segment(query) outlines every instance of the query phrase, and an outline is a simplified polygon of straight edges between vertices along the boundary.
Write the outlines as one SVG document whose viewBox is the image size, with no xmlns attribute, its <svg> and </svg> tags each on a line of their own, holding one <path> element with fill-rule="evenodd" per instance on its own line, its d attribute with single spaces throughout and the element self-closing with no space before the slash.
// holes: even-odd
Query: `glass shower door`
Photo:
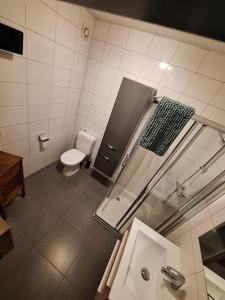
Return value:
<svg viewBox="0 0 225 300">
<path fill-rule="evenodd" d="M 148 150 L 145 149 L 138 145 L 136 145 L 134 153 L 131 156 L 129 160 L 109 194 L 104 200 L 98 208 L 96 212 L 97 217 L 101 218 L 104 222 L 111 226 L 111 227 L 116 228 L 120 220 L 124 215 L 134 204 L 141 195 L 149 182 L 150 179 L 153 178 L 158 171 L 163 165 L 168 158 L 168 157 L 173 156 L 174 150 L 177 146 L 182 140 L 184 136 L 190 134 L 192 131 L 192 127 L 194 127 L 194 122 L 191 120 L 186 126 L 173 144 L 167 152 L 163 157 L 161 157 Z"/>
<path fill-rule="evenodd" d="M 126 228 L 132 221 L 135 216 L 154 229 L 157 229 L 171 217 L 186 206 L 191 206 L 193 201 L 207 188 L 213 189 L 215 186 L 225 181 L 225 146 L 224 139 L 220 132 L 216 130 L 207 127 L 198 137 L 195 141 L 185 152 L 179 159 L 162 177 L 147 195 L 139 207 L 137 205 L 133 214 L 127 215 L 126 219 L 118 226 L 117 230 Z"/>
</svg>

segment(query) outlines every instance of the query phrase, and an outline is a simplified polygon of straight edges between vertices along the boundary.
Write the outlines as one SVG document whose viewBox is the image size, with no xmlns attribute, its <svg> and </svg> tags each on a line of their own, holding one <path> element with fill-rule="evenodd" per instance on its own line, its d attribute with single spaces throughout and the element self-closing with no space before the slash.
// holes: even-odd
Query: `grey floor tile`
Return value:
<svg viewBox="0 0 225 300">
<path fill-rule="evenodd" d="M 94 213 L 94 209 L 86 202 L 84 197 L 82 197 L 78 203 L 72 207 L 72 208 L 67 214 L 65 218 L 67 221 L 82 232 L 86 234 L 88 234 L 90 229 L 89 225 L 92 219 L 93 213 Z"/>
<path fill-rule="evenodd" d="M 11 275 L 15 272 L 20 262 L 27 258 L 32 254 L 33 248 L 30 242 L 18 231 L 13 227 L 12 226 L 10 230 L 13 241 L 14 247 L 6 256 L 5 256 L 1 259 L 0 260 L 0 292 L 1 290 L 1 285 L 4 279 L 6 279 L 6 278 L 10 280 Z"/>
<path fill-rule="evenodd" d="M 87 241 L 82 248 L 77 258 L 74 262 L 72 266 L 66 276 L 70 282 L 74 285 L 74 287 L 80 291 L 82 295 L 89 299 L 93 299 L 102 276 L 104 271 L 105 266 L 105 260 L 102 255 L 102 251 L 91 241 L 87 240 Z"/>
<path fill-rule="evenodd" d="M 70 225 L 65 222 L 57 227 L 40 245 L 38 249 L 47 259 L 54 267 L 58 269 L 61 273 L 66 274 L 68 270 L 77 256 L 85 240 L 85 236 L 80 232 L 76 230 Z"/>
<path fill-rule="evenodd" d="M 15 222 L 15 226 L 28 240 L 32 242 L 32 244 L 35 248 L 39 243 L 48 236 L 48 235 L 56 226 L 62 222 L 62 220 L 57 216 L 52 214 L 44 209 L 39 208 L 35 208 L 31 210 L 26 214 L 25 214 L 21 217 Z"/>
<path fill-rule="evenodd" d="M 7 222 L 10 224 L 14 224 L 17 220 L 21 218 L 25 215 L 29 213 L 29 211 L 33 210 L 36 206 L 39 201 L 39 198 L 36 193 L 31 190 L 27 185 L 26 187 L 26 195 L 23 199 L 20 194 L 8 205 L 6 209 L 7 215 Z"/>
<path fill-rule="evenodd" d="M 76 289 L 74 287 L 68 280 L 64 279 L 62 283 L 61 283 L 52 299 L 53 300 L 88 300 L 84 298 L 83 298 L 79 291 Z"/>
<path fill-rule="evenodd" d="M 111 233 L 100 224 L 94 220 L 93 215 L 97 206 L 105 196 L 107 188 L 90 176 L 90 171 L 82 167 L 76 175 L 67 178 L 62 175 L 62 167 L 57 162 L 29 176 L 26 180 L 27 193 L 25 198 L 18 197 L 7 209 L 9 223 L 13 224 L 12 233 L 15 246 L 0 262 L 0 298 L 6 300 L 36 300 L 65 299 L 93 300 L 98 285 L 107 263 L 116 239 Z M 63 280 L 63 274 L 68 278 Z"/>
</svg>

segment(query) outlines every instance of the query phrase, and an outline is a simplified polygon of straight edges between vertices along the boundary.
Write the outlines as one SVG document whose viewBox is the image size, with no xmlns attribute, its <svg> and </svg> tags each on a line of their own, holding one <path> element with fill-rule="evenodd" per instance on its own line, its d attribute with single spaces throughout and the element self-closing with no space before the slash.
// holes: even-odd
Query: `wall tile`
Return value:
<svg viewBox="0 0 225 300">
<path fill-rule="evenodd" d="M 85 76 L 85 78 L 83 84 L 83 89 L 90 92 L 94 92 L 94 91 L 96 84 L 96 79 L 89 76 Z"/>
<path fill-rule="evenodd" d="M 206 103 L 208 103 L 213 97 L 222 85 L 222 83 L 218 81 L 209 78 L 196 74 L 192 77 L 192 78 L 190 83 L 185 91 L 185 94 L 189 96 L 200 100 Z"/>
<path fill-rule="evenodd" d="M 48 120 L 44 120 L 42 121 L 34 122 L 30 122 L 29 125 L 29 134 L 31 137 L 39 134 L 48 132 Z"/>
<path fill-rule="evenodd" d="M 94 59 L 99 60 L 101 59 L 104 48 L 104 43 L 100 41 L 93 39 L 91 44 L 89 56 Z"/>
<path fill-rule="evenodd" d="M 136 76 L 135 74 L 132 74 L 122 70 L 118 70 L 116 76 L 114 83 L 115 88 L 116 87 L 120 87 L 122 80 L 124 77 L 128 78 L 132 80 L 135 80 Z M 116 93 L 117 94 L 118 92 L 118 88 Z"/>
<path fill-rule="evenodd" d="M 103 99 L 108 100 L 110 96 L 112 89 L 113 88 L 109 85 L 105 83 L 98 80 L 96 84 L 95 90 L 95 94 Z"/>
<path fill-rule="evenodd" d="M 28 103 L 31 104 L 43 104 L 50 103 L 51 91 L 51 87 L 46 86 L 28 85 Z"/>
<path fill-rule="evenodd" d="M 200 101 L 185 95 L 182 95 L 180 99 L 181 102 L 186 104 L 190 106 L 195 108 L 195 112 L 198 114 L 201 114 L 205 107 L 206 107 L 206 103 Z"/>
<path fill-rule="evenodd" d="M 178 246 L 181 250 L 181 269 L 183 274 L 186 275 L 190 275 L 194 273 L 195 269 L 193 252 L 192 241 L 190 232 L 187 232 L 176 239 L 174 240 L 174 244 Z"/>
<path fill-rule="evenodd" d="M 81 103 L 79 105 L 78 112 L 78 116 L 84 119 L 85 118 L 87 118 L 89 112 L 88 111 L 88 106 Z"/>
<path fill-rule="evenodd" d="M 55 10 L 57 10 L 57 0 L 40 0 L 51 8 Z"/>
<path fill-rule="evenodd" d="M 179 101 L 181 99 L 182 95 L 182 94 L 170 89 L 163 86 L 159 85 L 157 89 L 157 96 L 161 97 L 165 96 L 173 99 Z"/>
<path fill-rule="evenodd" d="M 70 83 L 71 75 L 71 71 L 64 69 L 56 67 L 54 67 L 53 74 L 52 85 L 55 86 L 65 87 L 69 87 Z"/>
<path fill-rule="evenodd" d="M 117 69 L 114 68 L 108 65 L 102 63 L 100 66 L 98 74 L 98 79 L 99 79 L 107 83 L 112 85 L 114 81 L 116 75 Z"/>
<path fill-rule="evenodd" d="M 90 11 L 81 6 L 80 21 L 80 26 L 79 24 L 80 28 L 81 28 L 83 24 L 84 24 L 89 27 L 90 31 L 90 36 L 92 37 L 93 35 L 95 19 L 91 12 Z"/>
<path fill-rule="evenodd" d="M 146 58 L 142 66 L 139 76 L 140 76 L 145 79 L 158 83 L 160 82 L 165 71 L 166 70 L 161 67 L 161 62 L 157 60 L 149 58 Z"/>
<path fill-rule="evenodd" d="M 0 6 L 1 16 L 23 26 L 25 26 L 25 1 L 23 0 L 3 0 L 0 2 Z"/>
<path fill-rule="evenodd" d="M 77 28 L 69 22 L 62 17 L 60 16 L 57 17 L 56 36 L 56 42 L 57 42 L 64 45 L 65 46 L 74 49 L 76 48 L 76 39 L 78 32 Z"/>
<path fill-rule="evenodd" d="M 54 42 L 35 33 L 29 30 L 26 31 L 27 37 L 27 57 L 30 59 L 36 60 L 44 63 L 51 64 L 53 63 L 54 47 Z"/>
<path fill-rule="evenodd" d="M 39 105 L 29 105 L 29 122 L 33 122 L 38 121 L 45 120 L 49 118 L 49 108 L 50 110 L 49 104 L 43 104 Z"/>
<path fill-rule="evenodd" d="M 76 72 L 72 72 L 71 79 L 70 87 L 80 89 L 82 88 L 84 77 L 84 75 Z"/>
<path fill-rule="evenodd" d="M 96 111 L 100 113 L 105 112 L 107 108 L 108 104 L 107 101 L 106 101 L 101 98 L 97 96 L 94 96 L 91 103 L 91 108 Z"/>
<path fill-rule="evenodd" d="M 81 89 L 70 89 L 69 91 L 68 102 L 79 102 L 80 100 L 81 93 Z"/>
<path fill-rule="evenodd" d="M 196 47 L 188 44 L 180 43 L 171 61 L 171 63 L 177 66 L 187 69 L 191 71 L 196 71 L 203 59 L 207 53 L 207 50 Z"/>
<path fill-rule="evenodd" d="M 144 60 L 144 56 L 142 55 L 140 55 L 130 51 L 125 51 L 123 55 L 123 57 L 120 65 L 120 69 L 121 69 L 127 72 L 134 74 L 138 74 L 142 66 Z"/>
<path fill-rule="evenodd" d="M 0 82 L 0 96 L 1 94 L 0 101 L 0 106 L 19 105 L 26 105 L 27 103 L 27 88 L 25 84 L 10 83 L 4 82 Z"/>
<path fill-rule="evenodd" d="M 89 54 L 89 52 L 91 44 L 91 39 L 86 40 L 82 38 L 81 37 L 78 33 L 78 47 L 79 53 L 84 54 L 82 55 L 88 56 Z"/>
<path fill-rule="evenodd" d="M 217 93 L 210 102 L 210 104 L 217 107 L 218 108 L 225 110 L 225 84 L 223 84 Z"/>
<path fill-rule="evenodd" d="M 220 224 L 225 222 L 225 209 L 223 209 L 217 212 L 213 215 L 212 216 L 213 225 L 216 226 Z"/>
<path fill-rule="evenodd" d="M 68 115 L 72 115 L 75 116 L 77 112 L 78 107 L 77 103 L 68 103 L 66 107 L 66 117 L 67 119 Z"/>
<path fill-rule="evenodd" d="M 5 151 L 12 154 L 19 155 L 23 153 L 25 153 L 29 152 L 29 144 L 27 139 L 23 140 L 8 144 L 4 145 L 3 146 L 4 151 Z"/>
<path fill-rule="evenodd" d="M 2 127 L 19 124 L 27 123 L 28 119 L 27 108 L 26 106 L 9 106 L 7 107 L 0 107 L 0 127 Z"/>
<path fill-rule="evenodd" d="M 96 77 L 98 73 L 98 70 L 100 65 L 99 61 L 97 61 L 93 59 L 89 58 L 87 62 L 86 74 L 90 75 L 91 76 Z"/>
<path fill-rule="evenodd" d="M 51 102 L 54 103 L 66 103 L 68 99 L 68 93 L 69 89 L 68 88 L 58 87 L 52 87 Z"/>
<path fill-rule="evenodd" d="M 65 113 L 66 107 L 65 103 L 60 104 L 56 103 L 52 104 L 51 103 L 50 118 L 57 118 L 63 116 Z"/>
<path fill-rule="evenodd" d="M 73 64 L 73 70 L 78 72 L 81 73 L 85 73 L 86 69 L 87 62 L 87 58 L 86 56 L 79 53 L 77 53 L 76 57 Z"/>
<path fill-rule="evenodd" d="M 27 65 L 28 79 L 28 83 L 30 84 L 34 84 L 50 86 L 51 85 L 52 77 L 52 66 L 47 65 L 42 63 L 31 61 L 29 60 Z"/>
<path fill-rule="evenodd" d="M 94 27 L 93 38 L 103 41 L 106 41 L 107 35 L 109 28 L 109 23 L 104 21 L 98 20 L 96 20 L 95 23 Z"/>
<path fill-rule="evenodd" d="M 154 36 L 148 53 L 149 54 L 147 55 L 165 62 L 170 62 L 171 59 L 178 45 L 178 42 L 173 40 L 158 36 Z"/>
<path fill-rule="evenodd" d="M 117 46 L 124 47 L 126 46 L 128 39 L 130 31 L 131 30 L 127 27 L 121 26 L 115 24 L 111 24 L 109 28 L 109 30 L 107 36 L 107 42 L 108 42 Z"/>
<path fill-rule="evenodd" d="M 50 119 L 49 124 L 49 129 L 50 133 L 52 131 L 56 131 L 62 129 L 64 124 L 64 117 L 60 117 L 56 118 Z"/>
<path fill-rule="evenodd" d="M 89 92 L 85 91 L 83 91 L 81 96 L 80 103 L 85 105 L 90 106 L 91 102 L 92 102 L 93 94 Z"/>
<path fill-rule="evenodd" d="M 104 62 L 114 67 L 118 67 L 121 61 L 123 53 L 123 49 L 122 49 L 118 47 L 107 44 L 104 49 L 102 60 Z"/>
<path fill-rule="evenodd" d="M 73 3 L 68 2 L 60 0 L 58 2 L 58 12 L 72 23 L 77 26 L 79 25 L 80 7 L 81 6 L 76 5 Z"/>
<path fill-rule="evenodd" d="M 167 87 L 177 91 L 179 92 L 183 92 L 189 83 L 192 77 L 193 73 L 190 72 L 179 68 L 173 67 L 169 68 L 168 68 L 162 81 L 161 84 Z"/>
<path fill-rule="evenodd" d="M 225 126 L 225 111 L 219 109 L 215 107 L 208 105 L 206 107 L 201 114 L 204 117 L 221 124 Z"/>
<path fill-rule="evenodd" d="M 152 41 L 153 35 L 149 33 L 132 29 L 130 33 L 128 41 L 126 47 L 128 49 L 141 54 L 146 55 Z"/>
<path fill-rule="evenodd" d="M 0 81 L 14 82 L 21 83 L 26 83 L 27 79 L 26 74 L 26 60 L 17 56 L 13 56 L 13 58 L 10 54 L 2 52 L 0 54 Z"/>
<path fill-rule="evenodd" d="M 71 69 L 72 67 L 74 55 L 74 52 L 70 49 L 62 45 L 55 43 L 55 50 L 54 61 L 54 65 L 62 68 Z"/>
<path fill-rule="evenodd" d="M 51 39 L 54 39 L 55 35 L 56 15 L 56 14 L 52 9 L 48 8 L 45 4 L 38 0 L 27 0 L 26 5 L 26 26 L 30 29 L 43 35 Z"/>
<path fill-rule="evenodd" d="M 195 271 L 198 272 L 202 271 L 203 270 L 202 261 L 199 243 L 199 237 L 211 229 L 213 225 L 211 219 L 209 219 L 211 218 L 207 219 L 203 222 L 194 227 L 191 231 L 192 237 L 193 250 L 194 254 L 195 267 Z"/>
<path fill-rule="evenodd" d="M 20 125 L 12 126 L 1 128 L 1 132 L 2 142 L 3 144 L 7 144 L 11 143 L 28 138 L 28 124 L 22 124 Z"/>
<path fill-rule="evenodd" d="M 218 80 L 225 81 L 225 54 L 219 53 L 212 51 L 210 51 L 207 55 L 202 63 L 199 68 L 198 71 L 200 74 L 205 75 Z"/>
</svg>

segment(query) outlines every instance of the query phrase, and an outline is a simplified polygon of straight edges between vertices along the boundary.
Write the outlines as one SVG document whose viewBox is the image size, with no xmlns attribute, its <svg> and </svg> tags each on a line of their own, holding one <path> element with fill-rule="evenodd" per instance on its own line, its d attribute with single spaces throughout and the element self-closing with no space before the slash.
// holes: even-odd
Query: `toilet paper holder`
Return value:
<svg viewBox="0 0 225 300">
<path fill-rule="evenodd" d="M 49 141 L 50 140 L 48 136 L 46 134 L 42 134 L 38 136 L 39 142 L 44 143 Z"/>
</svg>

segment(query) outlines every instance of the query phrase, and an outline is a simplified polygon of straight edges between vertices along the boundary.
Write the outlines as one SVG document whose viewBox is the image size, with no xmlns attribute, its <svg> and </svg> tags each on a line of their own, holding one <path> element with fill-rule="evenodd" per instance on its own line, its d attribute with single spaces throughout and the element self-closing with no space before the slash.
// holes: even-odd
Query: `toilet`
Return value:
<svg viewBox="0 0 225 300">
<path fill-rule="evenodd" d="M 60 160 L 64 167 L 63 170 L 63 174 L 66 176 L 71 176 L 78 172 L 80 168 L 80 164 L 84 159 L 87 156 L 91 155 L 94 146 L 96 141 L 95 137 L 86 132 L 86 130 L 82 130 L 78 132 L 76 142 L 76 149 L 71 149 L 65 152 L 61 155 Z"/>
</svg>

